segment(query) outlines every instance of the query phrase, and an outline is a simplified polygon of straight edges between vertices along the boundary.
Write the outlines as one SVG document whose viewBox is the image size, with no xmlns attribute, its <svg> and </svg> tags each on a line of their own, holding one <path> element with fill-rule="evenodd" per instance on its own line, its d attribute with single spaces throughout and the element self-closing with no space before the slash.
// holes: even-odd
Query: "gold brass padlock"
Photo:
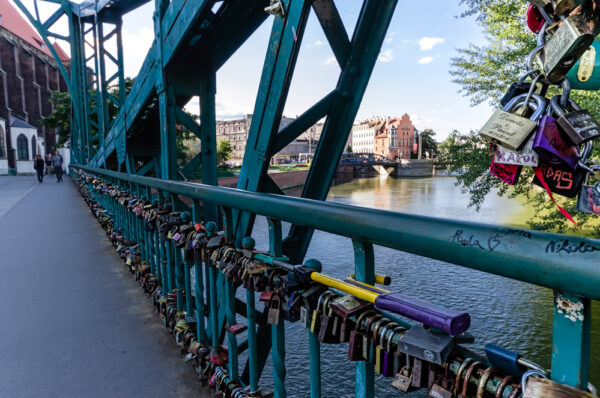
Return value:
<svg viewBox="0 0 600 398">
<path fill-rule="evenodd" d="M 549 81 L 553 83 L 559 83 L 565 78 L 567 73 L 575 64 L 592 43 L 594 38 L 581 15 L 577 14 L 565 18 L 560 26 L 541 51 L 539 57 L 542 64 L 544 73 Z"/>
<path fill-rule="evenodd" d="M 535 94 L 531 95 L 532 102 L 528 103 L 528 107 L 533 107 L 534 112 L 530 119 L 519 116 L 515 112 L 521 112 L 520 108 L 529 94 L 525 93 L 517 96 L 510 100 L 503 109 L 498 109 L 486 123 L 482 128 L 479 133 L 485 140 L 495 143 L 505 148 L 515 151 L 522 147 L 526 142 L 537 126 L 537 121 L 542 115 L 545 109 L 545 102 L 543 98 Z"/>
</svg>

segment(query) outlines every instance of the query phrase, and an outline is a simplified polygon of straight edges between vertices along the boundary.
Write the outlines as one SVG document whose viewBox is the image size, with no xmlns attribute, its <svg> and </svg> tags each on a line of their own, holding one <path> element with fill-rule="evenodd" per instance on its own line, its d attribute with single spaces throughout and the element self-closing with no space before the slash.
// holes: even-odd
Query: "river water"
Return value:
<svg viewBox="0 0 600 398">
<path fill-rule="evenodd" d="M 550 367 L 553 302 L 551 290 L 430 259 L 381 247 L 375 247 L 376 272 L 390 276 L 393 282 L 389 290 L 398 291 L 455 309 L 469 311 L 472 321 L 470 331 L 476 338 L 475 344 L 466 346 L 482 354 L 485 343 L 494 343 L 515 351 L 547 368 Z M 468 195 L 461 193 L 453 178 L 445 177 L 421 179 L 375 178 L 355 180 L 332 188 L 327 201 L 423 215 L 515 226 L 523 226 L 529 210 L 517 201 L 490 195 L 479 212 L 467 207 Z M 290 397 L 309 397 L 309 375 L 308 332 L 297 324 L 286 323 L 286 388 Z M 324 397 L 354 397 L 354 364 L 347 360 L 347 344 L 323 345 L 321 346 L 322 374 L 322 392 Z M 354 271 L 352 243 L 349 239 L 317 231 L 314 236 L 306 258 L 318 258 L 323 264 L 323 272 L 341 279 Z M 591 382 L 600 387 L 600 318 L 596 310 L 593 323 Z M 403 395 L 390 386 L 390 378 L 376 377 L 376 397 L 395 397 Z M 267 221 L 259 218 L 253 234 L 257 241 L 257 249 L 268 249 Z M 260 383 L 267 385 L 272 384 L 271 363 L 269 359 Z M 423 390 L 408 395 L 412 397 L 427 396 Z"/>
</svg>

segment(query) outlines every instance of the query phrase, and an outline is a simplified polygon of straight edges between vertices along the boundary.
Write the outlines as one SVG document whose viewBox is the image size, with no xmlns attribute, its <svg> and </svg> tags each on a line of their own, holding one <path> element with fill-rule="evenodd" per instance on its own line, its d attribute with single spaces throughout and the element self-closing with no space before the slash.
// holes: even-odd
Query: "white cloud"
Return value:
<svg viewBox="0 0 600 398">
<path fill-rule="evenodd" d="M 392 31 L 393 32 L 389 32 L 389 33 L 385 40 L 385 43 L 391 43 L 393 40 L 393 38 L 396 32 Z"/>
<path fill-rule="evenodd" d="M 322 42 L 324 41 L 319 40 L 315 41 L 312 45 L 314 47 L 319 47 L 324 45 L 326 43 Z"/>
<path fill-rule="evenodd" d="M 382 52 L 381 52 L 378 58 L 378 61 L 383 62 L 391 62 L 393 59 L 394 54 L 392 49 L 388 49 Z"/>
<path fill-rule="evenodd" d="M 426 56 L 419 59 L 418 62 L 420 64 L 429 64 L 433 62 L 434 60 L 434 58 L 430 56 Z"/>
<path fill-rule="evenodd" d="M 328 58 L 323 62 L 328 65 L 333 65 L 337 63 L 336 58 L 333 56 L 332 56 Z"/>
<path fill-rule="evenodd" d="M 424 37 L 420 39 L 418 43 L 421 51 L 425 51 L 433 49 L 436 45 L 441 44 L 445 42 L 445 38 L 433 37 Z"/>
</svg>

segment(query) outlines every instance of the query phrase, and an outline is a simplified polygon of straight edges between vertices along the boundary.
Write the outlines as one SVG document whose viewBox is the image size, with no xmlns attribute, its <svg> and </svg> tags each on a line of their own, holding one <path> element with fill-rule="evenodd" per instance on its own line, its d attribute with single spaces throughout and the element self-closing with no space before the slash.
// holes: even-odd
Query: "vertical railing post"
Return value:
<svg viewBox="0 0 600 398">
<path fill-rule="evenodd" d="M 204 278 L 202 265 L 202 261 L 194 261 L 195 279 L 195 293 L 196 291 L 195 300 L 196 309 L 197 331 L 198 340 L 205 345 L 207 343 L 207 339 L 205 327 L 205 317 L 204 282 Z M 199 200 L 194 200 L 193 205 L 192 216 L 194 223 L 199 223 L 201 219 L 200 212 L 201 214 Z"/>
<path fill-rule="evenodd" d="M 275 397 L 286 398 L 285 379 L 286 374 L 285 361 L 285 328 L 283 314 L 280 314 L 278 325 L 272 325 L 272 350 L 273 370 Z M 282 257 L 282 228 L 280 220 L 268 218 L 269 232 L 270 255 L 274 257 Z"/>
<path fill-rule="evenodd" d="M 358 240 L 353 240 L 353 244 L 355 260 L 355 276 L 356 280 L 370 284 L 374 284 L 375 280 L 374 254 L 372 244 L 363 242 Z M 359 398 L 374 398 L 374 370 L 372 365 L 366 361 L 358 361 L 355 366 L 355 396 Z"/>
<path fill-rule="evenodd" d="M 309 335 L 309 350 L 310 372 L 310 394 L 311 398 L 321 398 L 321 372 L 320 349 L 320 343 L 318 339 L 318 334 L 311 332 L 309 327 L 308 331 Z M 315 259 L 308 259 L 304 265 L 312 269 L 316 272 L 322 272 L 322 263 Z M 312 315 L 312 310 L 308 313 Z"/>
<path fill-rule="evenodd" d="M 552 357 L 552 380 L 567 384 L 580 389 L 586 390 L 588 386 L 590 359 L 591 335 L 591 300 L 556 291 L 554 295 L 554 311 Z"/>
</svg>

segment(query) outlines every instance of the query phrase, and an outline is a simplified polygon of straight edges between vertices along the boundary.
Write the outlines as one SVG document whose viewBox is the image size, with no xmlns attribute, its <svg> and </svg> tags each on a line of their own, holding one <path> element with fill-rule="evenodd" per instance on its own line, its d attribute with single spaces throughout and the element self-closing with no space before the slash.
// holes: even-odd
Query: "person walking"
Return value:
<svg viewBox="0 0 600 398">
<path fill-rule="evenodd" d="M 63 168 L 63 158 L 60 154 L 58 150 L 57 150 L 52 160 L 53 167 L 57 178 L 57 182 L 61 182 L 62 180 Z"/>
<path fill-rule="evenodd" d="M 48 153 L 46 156 L 45 162 L 46 166 L 46 172 L 45 174 L 47 175 L 52 173 L 52 157 L 53 157 L 51 153 Z"/>
<path fill-rule="evenodd" d="M 40 183 L 43 182 L 44 170 L 44 161 L 41 155 L 39 153 L 34 160 L 34 169 L 36 170 L 38 182 Z"/>
</svg>

